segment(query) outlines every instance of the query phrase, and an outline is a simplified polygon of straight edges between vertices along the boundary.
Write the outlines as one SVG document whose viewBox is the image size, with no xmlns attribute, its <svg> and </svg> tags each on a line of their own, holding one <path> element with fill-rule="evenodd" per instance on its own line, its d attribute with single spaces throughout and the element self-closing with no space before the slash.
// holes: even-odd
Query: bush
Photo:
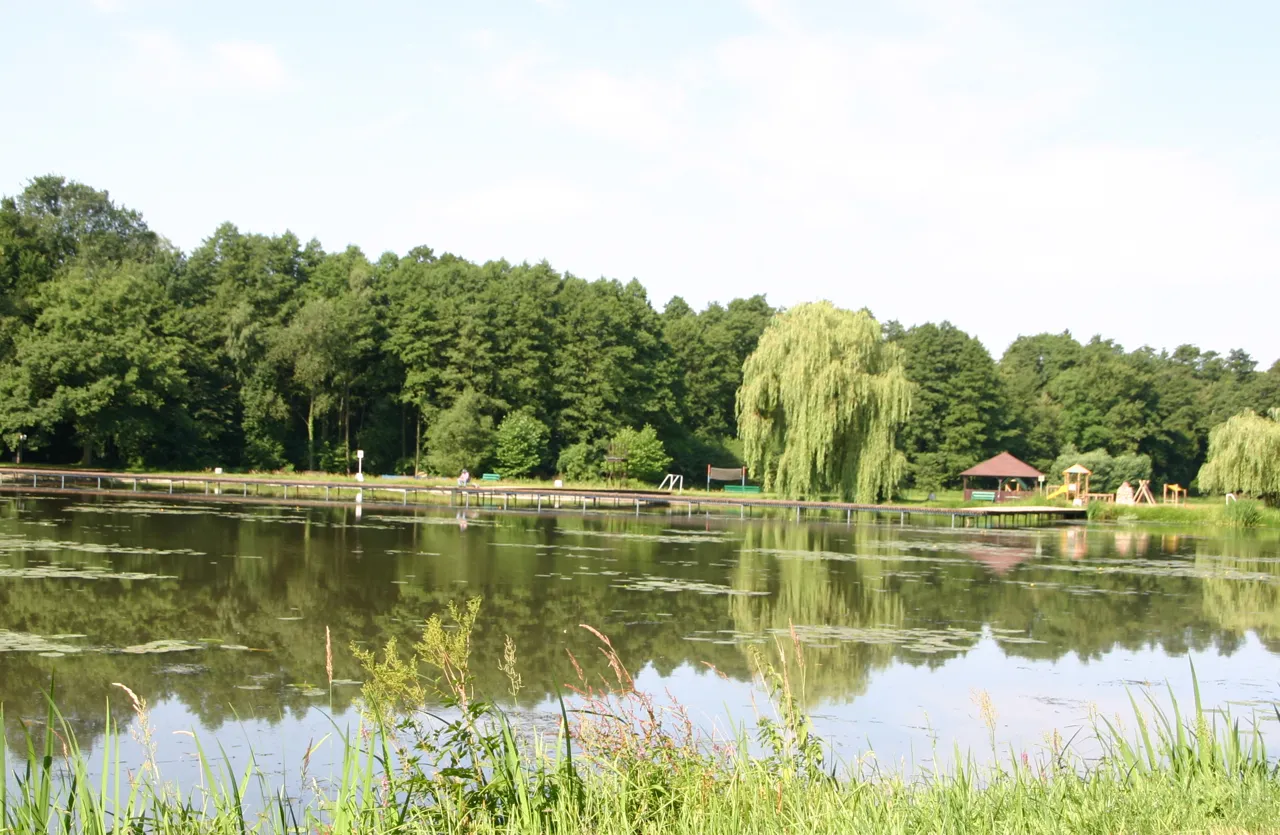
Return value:
<svg viewBox="0 0 1280 835">
<path fill-rule="evenodd" d="M 463 469 L 480 470 L 490 457 L 493 445 L 493 423 L 491 417 L 481 413 L 486 401 L 484 397 L 473 390 L 468 389 L 458 396 L 453 405 L 437 417 L 428 431 L 429 454 L 428 459 L 431 469 L 438 473 L 449 475 L 457 474 Z"/>
<path fill-rule="evenodd" d="M 1090 502 L 1086 507 L 1087 517 L 1090 521 L 1113 521 L 1117 519 L 1118 515 L 1118 509 L 1113 503 L 1095 500 Z"/>
<path fill-rule="evenodd" d="M 1259 503 L 1253 500 L 1236 500 L 1225 505 L 1224 512 L 1224 519 L 1230 526 L 1245 528 L 1258 527 L 1262 521 L 1262 512 Z"/>
<path fill-rule="evenodd" d="M 496 456 L 500 472 L 504 477 L 515 478 L 527 475 L 541 466 L 546 460 L 549 441 L 549 429 L 545 424 L 528 411 L 522 410 L 507 415 L 498 427 Z"/>
<path fill-rule="evenodd" d="M 585 442 L 581 442 L 567 447 L 562 450 L 557 460 L 557 470 L 566 479 L 574 481 L 589 481 L 598 479 L 600 475 L 601 456 L 599 450 L 593 445 Z"/>
<path fill-rule="evenodd" d="M 660 481 L 667 471 L 672 459 L 666 453 L 663 443 L 657 436 L 656 430 L 650 425 L 646 425 L 640 431 L 630 427 L 620 430 L 611 440 L 610 444 L 615 454 L 625 457 L 627 474 L 638 479 L 651 482 Z"/>
<path fill-rule="evenodd" d="M 1104 448 L 1082 453 L 1077 451 L 1073 445 L 1068 444 L 1052 465 L 1051 477 L 1058 476 L 1066 469 L 1079 463 L 1091 471 L 1090 488 L 1091 492 L 1114 492 L 1127 480 L 1136 490 L 1139 480 L 1151 480 L 1153 468 L 1150 457 L 1143 454 L 1128 454 L 1114 457 Z"/>
</svg>

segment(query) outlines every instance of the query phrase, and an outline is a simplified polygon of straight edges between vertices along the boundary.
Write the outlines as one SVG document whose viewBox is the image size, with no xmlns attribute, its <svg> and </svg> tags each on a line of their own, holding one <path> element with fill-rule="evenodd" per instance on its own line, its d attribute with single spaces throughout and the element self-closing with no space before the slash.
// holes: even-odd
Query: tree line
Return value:
<svg viewBox="0 0 1280 835">
<path fill-rule="evenodd" d="M 477 263 L 424 246 L 372 259 L 355 246 L 334 253 L 290 233 L 260 236 L 225 223 L 187 254 L 150 229 L 140 213 L 112 202 L 109 193 L 56 176 L 42 176 L 0 205 L 0 443 L 31 461 L 128 467 L 351 470 L 358 447 L 373 472 L 454 474 L 463 467 L 587 479 L 605 475 L 607 457 L 626 457 L 631 477 L 660 478 L 668 469 L 694 478 L 709 464 L 732 465 L 742 459 L 736 402 L 745 364 L 777 313 L 761 295 L 695 310 L 677 296 L 658 311 L 639 282 L 580 278 L 546 264 Z M 1238 412 L 1280 406 L 1280 363 L 1263 373 L 1243 350 L 1221 355 L 1184 344 L 1170 353 L 1145 347 L 1132 351 L 1098 337 L 1082 344 L 1068 333 L 1021 337 L 996 361 L 978 339 L 945 322 L 907 328 L 891 321 L 879 327 L 883 342 L 894 343 L 911 389 L 910 414 L 897 435 L 906 483 L 926 488 L 951 486 L 960 470 L 1005 448 L 1044 470 L 1065 452 L 1146 457 L 1158 478 L 1188 484 L 1204 461 L 1210 429 Z"/>
</svg>

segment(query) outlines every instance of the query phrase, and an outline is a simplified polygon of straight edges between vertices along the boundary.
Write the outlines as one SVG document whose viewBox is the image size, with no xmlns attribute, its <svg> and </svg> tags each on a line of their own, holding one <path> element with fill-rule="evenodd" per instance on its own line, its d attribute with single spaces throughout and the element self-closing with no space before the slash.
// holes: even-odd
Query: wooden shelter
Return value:
<svg viewBox="0 0 1280 835">
<path fill-rule="evenodd" d="M 975 492 L 982 494 L 992 494 L 995 501 L 1025 498 L 1033 492 L 1037 484 L 1043 481 L 1044 474 L 1007 452 L 1003 452 L 990 459 L 975 465 L 961 473 L 965 501 L 973 500 Z M 994 490 L 972 490 L 970 483 L 971 479 L 994 480 Z M 990 496 L 980 495 L 980 499 Z"/>
<path fill-rule="evenodd" d="M 1177 484 L 1164 484 L 1163 502 L 1166 504 L 1185 504 L 1187 493 L 1186 489 Z"/>
</svg>

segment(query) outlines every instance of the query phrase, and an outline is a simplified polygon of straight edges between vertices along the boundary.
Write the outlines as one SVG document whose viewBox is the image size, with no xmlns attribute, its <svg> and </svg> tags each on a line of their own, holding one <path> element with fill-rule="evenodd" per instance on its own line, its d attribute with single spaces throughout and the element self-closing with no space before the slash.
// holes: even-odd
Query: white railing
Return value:
<svg viewBox="0 0 1280 835">
<path fill-rule="evenodd" d="M 659 486 L 659 490 L 666 490 L 679 493 L 683 491 L 683 475 L 668 473 Z"/>
</svg>

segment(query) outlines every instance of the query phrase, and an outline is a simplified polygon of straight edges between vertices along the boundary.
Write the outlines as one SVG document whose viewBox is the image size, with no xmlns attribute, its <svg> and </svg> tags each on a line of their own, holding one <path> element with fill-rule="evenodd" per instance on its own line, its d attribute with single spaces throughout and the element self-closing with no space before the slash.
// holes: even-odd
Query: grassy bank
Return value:
<svg viewBox="0 0 1280 835">
<path fill-rule="evenodd" d="M 355 650 L 366 670 L 364 730 L 337 742 L 345 752 L 341 773 L 328 789 L 301 775 L 302 797 L 286 796 L 252 768 L 240 775 L 202 752 L 203 788 L 180 791 L 162 778 L 146 704 L 127 691 L 138 714 L 131 732 L 150 755 L 142 768 L 127 769 L 118 759 L 121 728 L 109 726 L 100 761 L 90 762 L 78 749 L 70 726 L 51 708 L 43 726 L 28 723 L 17 760 L 0 764 L 16 778 L 0 796 L 0 832 L 413 833 L 442 832 L 672 833 L 1023 832 L 1280 832 L 1280 778 L 1255 728 L 1204 710 L 1198 700 L 1186 716 L 1172 700 L 1137 697 L 1127 724 L 1096 718 L 1091 728 L 1104 756 L 1086 763 L 1055 735 L 1039 752 L 1004 750 L 995 737 L 996 708 L 979 693 L 978 703 L 992 739 L 986 767 L 957 751 L 934 752 L 937 760 L 954 757 L 955 767 L 914 779 L 880 769 L 869 756 L 853 766 L 835 764 L 804 710 L 805 658 L 799 642 L 780 641 L 772 657 L 756 656 L 759 683 L 774 709 L 757 721 L 755 740 L 715 738 L 696 730 L 682 709 L 640 692 L 607 638 L 596 631 L 608 679 L 583 671 L 574 687 L 573 710 L 562 705 L 558 730 L 548 735 L 513 725 L 507 714 L 475 696 L 470 668 L 470 631 L 479 607 L 477 601 L 454 613 L 454 624 L 432 617 L 412 652 Z M 510 643 L 501 665 L 517 698 L 520 690 L 519 658 Z"/>
<path fill-rule="evenodd" d="M 1177 505 L 1143 505 L 1121 506 L 1110 503 L 1093 502 L 1088 506 L 1089 521 L 1100 522 L 1169 524 L 1245 528 L 1268 527 L 1280 527 L 1280 509 L 1267 507 L 1254 500 L 1243 499 L 1229 504 L 1200 502 Z"/>
</svg>

